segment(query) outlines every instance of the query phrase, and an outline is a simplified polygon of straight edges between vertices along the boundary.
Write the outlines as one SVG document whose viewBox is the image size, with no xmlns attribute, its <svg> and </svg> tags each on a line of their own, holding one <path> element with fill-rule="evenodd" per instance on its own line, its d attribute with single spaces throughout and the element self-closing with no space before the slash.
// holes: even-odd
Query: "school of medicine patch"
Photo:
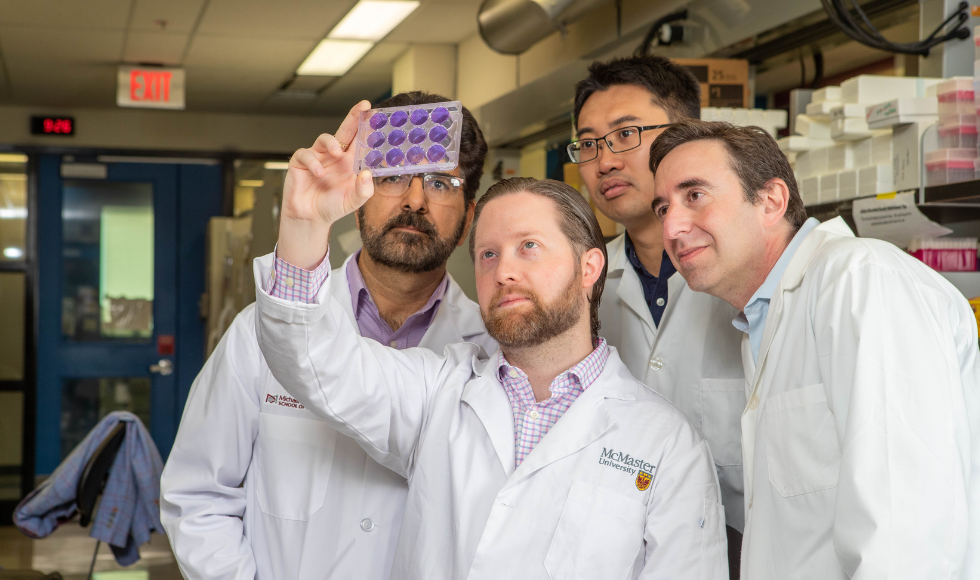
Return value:
<svg viewBox="0 0 980 580">
<path fill-rule="evenodd" d="M 275 404 L 277 400 L 276 396 L 267 393 L 266 402 L 269 403 Z"/>
<path fill-rule="evenodd" d="M 648 488 L 651 483 L 652 479 L 652 474 L 644 471 L 639 471 L 636 478 L 635 483 L 638 490 L 644 491 Z"/>
</svg>

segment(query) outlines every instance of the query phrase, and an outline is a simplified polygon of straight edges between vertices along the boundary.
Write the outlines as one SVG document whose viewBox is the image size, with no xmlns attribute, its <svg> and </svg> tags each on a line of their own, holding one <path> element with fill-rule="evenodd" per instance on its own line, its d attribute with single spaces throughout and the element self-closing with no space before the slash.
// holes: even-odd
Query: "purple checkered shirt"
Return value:
<svg viewBox="0 0 980 580">
<path fill-rule="evenodd" d="M 346 271 L 354 315 L 362 336 L 397 349 L 417 347 L 428 329 L 448 289 L 449 279 L 447 274 L 422 308 L 410 317 L 396 330 L 392 330 L 389 324 L 383 319 L 366 286 L 358 264 L 360 251 L 348 262 Z M 329 259 L 325 257 L 322 263 L 314 270 L 306 270 L 293 266 L 276 256 L 269 294 L 278 298 L 306 303 L 314 302 L 317 294 L 330 275 Z"/>
<path fill-rule="evenodd" d="M 609 350 L 604 338 L 600 338 L 594 350 L 582 361 L 556 377 L 550 385 L 551 397 L 540 402 L 536 401 L 531 385 L 525 373 L 518 368 L 508 364 L 501 351 L 497 363 L 498 377 L 511 403 L 514 415 L 515 433 L 515 463 L 518 467 L 527 456 L 574 402 L 595 380 L 604 368 L 609 356 Z"/>
</svg>

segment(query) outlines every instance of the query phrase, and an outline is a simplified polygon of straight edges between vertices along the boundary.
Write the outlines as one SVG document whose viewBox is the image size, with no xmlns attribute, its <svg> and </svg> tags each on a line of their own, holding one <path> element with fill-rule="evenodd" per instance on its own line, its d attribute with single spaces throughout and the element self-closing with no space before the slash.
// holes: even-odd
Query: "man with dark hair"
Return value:
<svg viewBox="0 0 980 580">
<path fill-rule="evenodd" d="M 634 379 L 599 334 L 596 307 L 607 272 L 601 229 L 585 198 L 565 183 L 520 178 L 498 182 L 477 202 L 471 244 L 482 319 L 501 348 L 487 358 L 472 344 L 451 345 L 442 356 L 420 349 L 398 351 L 358 337 L 348 318 L 341 316 L 329 290 L 296 301 L 279 289 L 283 262 L 310 272 L 323 271 L 330 225 L 379 192 L 368 171 L 355 175 L 349 145 L 356 132 L 356 109 L 334 135 L 323 135 L 312 148 L 296 152 L 284 190 L 283 219 L 276 255 L 259 259 L 256 270 L 258 340 L 273 372 L 289 393 L 337 429 L 355 439 L 373 458 L 409 479 L 409 501 L 391 576 L 400 580 L 606 578 L 647 579 L 726 578 L 723 510 L 707 443 L 678 410 Z"/>
<path fill-rule="evenodd" d="M 821 224 L 805 215 L 791 168 L 771 135 L 756 127 L 738 128 L 728 124 L 684 121 L 666 130 L 651 148 L 650 164 L 656 175 L 655 214 L 662 220 L 667 251 L 692 289 L 722 298 L 740 312 L 732 323 L 742 332 L 742 355 L 749 396 L 742 423 L 746 476 L 746 522 L 742 556 L 742 574 L 753 579 L 819 578 L 829 580 L 852 578 L 980 578 L 980 372 L 976 318 L 964 297 L 941 276 L 888 242 L 855 237 L 840 217 Z"/>
<path fill-rule="evenodd" d="M 661 223 L 651 213 L 655 182 L 649 168 L 649 146 L 669 124 L 700 116 L 700 87 L 689 71 L 660 56 L 642 56 L 592 63 L 588 77 L 577 85 L 575 104 L 578 139 L 569 146 L 570 157 L 576 162 L 593 203 L 604 215 L 625 226 L 625 233 L 608 242 L 609 278 L 600 310 L 601 333 L 617 350 L 632 374 L 676 405 L 706 435 L 720 480 L 727 521 L 732 577 L 736 578 L 743 518 L 742 481 L 739 419 L 745 404 L 744 383 L 739 354 L 739 333 L 729 323 L 737 312 L 718 298 L 691 291 L 664 252 Z"/>
<path fill-rule="evenodd" d="M 193 385 L 161 485 L 162 520 L 185 579 L 313 579 L 388 579 L 409 486 L 403 477 L 370 459 L 355 441 L 337 432 L 279 386 L 257 346 L 254 306 L 249 306 L 237 317 Z M 376 179 L 376 195 L 360 208 L 356 217 L 364 246 L 329 276 L 331 289 L 356 334 L 398 349 L 420 346 L 441 353 L 448 344 L 471 341 L 491 352 L 497 347 L 484 330 L 477 305 L 467 298 L 445 270 L 449 254 L 464 241 L 473 218 L 474 204 L 487 147 L 473 116 L 464 107 L 459 167 L 451 171 Z M 379 107 L 418 105 L 448 101 L 444 96 L 413 92 L 393 96 Z M 299 295 L 315 284 L 300 272 L 283 272 L 282 287 Z"/>
</svg>

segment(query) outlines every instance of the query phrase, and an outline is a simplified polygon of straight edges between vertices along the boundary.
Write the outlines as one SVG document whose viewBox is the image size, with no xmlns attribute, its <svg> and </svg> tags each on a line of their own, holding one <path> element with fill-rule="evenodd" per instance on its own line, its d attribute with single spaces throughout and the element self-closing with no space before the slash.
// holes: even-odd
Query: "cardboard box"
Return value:
<svg viewBox="0 0 980 580">
<path fill-rule="evenodd" d="M 716 107 L 749 108 L 748 61 L 739 59 L 674 59 L 674 62 L 689 69 L 698 81 L 701 88 L 701 107 Z"/>
</svg>

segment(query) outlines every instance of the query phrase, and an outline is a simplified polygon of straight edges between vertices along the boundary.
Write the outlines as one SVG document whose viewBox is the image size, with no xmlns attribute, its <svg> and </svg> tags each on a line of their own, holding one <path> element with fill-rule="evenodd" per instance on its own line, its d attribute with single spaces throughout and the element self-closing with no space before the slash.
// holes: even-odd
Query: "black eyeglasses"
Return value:
<svg viewBox="0 0 980 580">
<path fill-rule="evenodd" d="M 631 126 L 619 128 L 598 139 L 583 139 L 570 143 L 566 149 L 570 160 L 574 163 L 584 163 L 596 159 L 599 151 L 599 141 L 604 142 L 611 152 L 620 153 L 635 149 L 641 145 L 641 133 L 644 131 L 667 128 L 672 124 L 662 124 L 649 126 Z"/>
</svg>

